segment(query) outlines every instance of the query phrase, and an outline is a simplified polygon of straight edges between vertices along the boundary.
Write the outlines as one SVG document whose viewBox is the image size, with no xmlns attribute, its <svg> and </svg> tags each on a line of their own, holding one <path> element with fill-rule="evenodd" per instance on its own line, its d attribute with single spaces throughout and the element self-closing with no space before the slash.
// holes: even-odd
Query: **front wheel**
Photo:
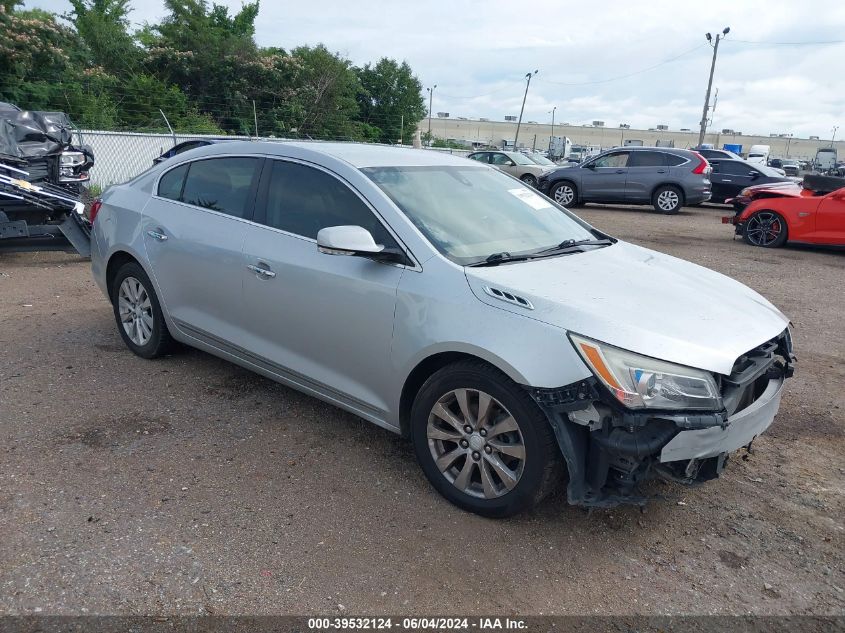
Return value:
<svg viewBox="0 0 845 633">
<path fill-rule="evenodd" d="M 521 177 L 521 181 L 526 184 L 532 187 L 536 187 L 537 183 L 536 177 L 531 174 L 526 174 Z"/>
<path fill-rule="evenodd" d="M 657 212 L 669 215 L 678 213 L 683 204 L 682 194 L 680 190 L 673 186 L 662 186 L 655 191 L 652 198 L 652 204 Z"/>
<path fill-rule="evenodd" d="M 552 186 L 550 193 L 550 197 L 556 202 L 562 206 L 567 207 L 574 207 L 577 201 L 577 189 L 574 184 L 567 182 L 561 182 Z"/>
<path fill-rule="evenodd" d="M 416 456 L 426 476 L 439 493 L 461 508 L 487 517 L 507 517 L 518 513 L 534 505 L 550 492 L 560 479 L 561 469 L 560 452 L 549 422 L 524 389 L 494 368 L 479 361 L 466 361 L 442 368 L 428 379 L 416 397 L 411 412 L 412 438 Z"/>
<path fill-rule="evenodd" d="M 744 241 L 748 244 L 765 248 L 773 248 L 782 246 L 787 240 L 787 228 L 786 221 L 777 212 L 764 210 L 753 213 L 745 223 L 742 235 Z"/>
</svg>

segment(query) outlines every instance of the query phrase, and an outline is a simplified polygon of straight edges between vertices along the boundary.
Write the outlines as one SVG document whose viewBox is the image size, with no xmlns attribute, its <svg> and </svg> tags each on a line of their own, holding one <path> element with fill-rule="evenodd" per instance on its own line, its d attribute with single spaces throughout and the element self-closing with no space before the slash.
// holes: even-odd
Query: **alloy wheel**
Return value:
<svg viewBox="0 0 845 633">
<path fill-rule="evenodd" d="M 575 196 L 574 191 L 571 186 L 565 184 L 560 186 L 555 190 L 554 197 L 555 201 L 563 206 L 571 205 Z"/>
<path fill-rule="evenodd" d="M 435 404 L 430 412 L 426 429 L 429 449 L 439 471 L 452 485 L 465 494 L 482 499 L 499 498 L 514 489 L 523 473 L 526 458 L 524 441 L 518 422 L 502 404 L 488 393 L 473 389 L 455 389 L 442 396 Z"/>
<path fill-rule="evenodd" d="M 675 209 L 678 205 L 680 201 L 678 194 L 674 190 L 666 189 L 659 194 L 657 200 L 658 207 L 663 211 L 667 212 Z"/>
<path fill-rule="evenodd" d="M 771 212 L 761 212 L 752 216 L 748 221 L 746 227 L 746 234 L 748 239 L 752 244 L 765 247 L 774 243 L 779 237 L 783 229 L 783 224 L 780 218 L 775 214 Z"/>
<path fill-rule="evenodd" d="M 150 297 L 145 287 L 137 278 L 130 276 L 124 279 L 119 288 L 118 295 L 118 309 L 121 323 L 127 335 L 133 343 L 139 346 L 144 346 L 150 339 L 153 333 L 154 322 Z"/>
</svg>

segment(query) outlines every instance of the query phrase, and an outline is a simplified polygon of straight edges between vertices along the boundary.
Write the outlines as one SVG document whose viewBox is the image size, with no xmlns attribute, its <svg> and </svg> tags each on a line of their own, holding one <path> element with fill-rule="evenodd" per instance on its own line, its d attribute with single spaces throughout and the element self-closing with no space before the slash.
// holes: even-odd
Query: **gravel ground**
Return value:
<svg viewBox="0 0 845 633">
<path fill-rule="evenodd" d="M 315 613 L 468 614 L 845 614 L 845 437 L 845 253 L 794 247 L 771 251 L 745 246 L 718 222 L 721 210 L 703 207 L 665 218 L 641 209 L 587 207 L 579 212 L 598 227 L 630 241 L 697 262 L 737 278 L 768 297 L 793 319 L 799 364 L 774 425 L 746 459 L 735 456 L 722 478 L 694 489 L 659 483 L 661 498 L 644 507 L 587 512 L 553 497 L 531 514 L 500 522 L 460 512 L 435 494 L 418 470 L 408 443 L 339 410 L 198 351 L 188 350 L 152 363 L 133 356 L 119 340 L 109 305 L 92 282 L 87 261 L 57 253 L 0 255 L 0 613 L 111 614 L 297 614 Z"/>
</svg>

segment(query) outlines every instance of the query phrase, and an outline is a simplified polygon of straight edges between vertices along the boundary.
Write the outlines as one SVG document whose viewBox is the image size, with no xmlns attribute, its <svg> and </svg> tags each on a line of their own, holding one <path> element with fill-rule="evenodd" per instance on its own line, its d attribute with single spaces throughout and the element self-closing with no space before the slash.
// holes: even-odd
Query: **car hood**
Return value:
<svg viewBox="0 0 845 633">
<path fill-rule="evenodd" d="M 490 267 L 469 267 L 465 269 L 468 282 L 475 296 L 482 302 L 647 356 L 728 375 L 739 356 L 780 334 L 788 325 L 788 319 L 761 295 L 729 277 L 680 259 L 623 242 L 611 246 L 574 254 Z M 495 288 L 527 299 L 533 306 L 533 310 L 490 296 L 484 287 Z"/>
<path fill-rule="evenodd" d="M 758 185 L 754 185 L 747 188 L 751 194 L 756 194 L 764 192 L 769 193 L 773 193 L 783 197 L 801 197 L 804 190 L 800 183 L 802 181 L 784 181 Z"/>
</svg>

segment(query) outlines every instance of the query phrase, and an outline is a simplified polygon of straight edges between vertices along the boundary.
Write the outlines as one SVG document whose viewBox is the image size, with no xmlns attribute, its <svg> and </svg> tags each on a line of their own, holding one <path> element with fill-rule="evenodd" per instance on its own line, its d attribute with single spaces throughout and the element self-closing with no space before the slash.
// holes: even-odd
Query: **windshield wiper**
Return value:
<svg viewBox="0 0 845 633">
<path fill-rule="evenodd" d="M 615 241 L 608 239 L 588 239 L 580 240 L 568 239 L 555 246 L 534 253 L 534 255 L 539 255 L 560 252 L 564 252 L 571 249 L 577 249 L 583 246 L 608 246 L 614 244 Z"/>
<path fill-rule="evenodd" d="M 525 255 L 513 256 L 508 252 L 498 252 L 490 255 L 482 261 L 475 262 L 467 265 L 473 267 L 492 266 L 507 262 L 524 261 L 531 259 L 532 255 Z"/>
</svg>

